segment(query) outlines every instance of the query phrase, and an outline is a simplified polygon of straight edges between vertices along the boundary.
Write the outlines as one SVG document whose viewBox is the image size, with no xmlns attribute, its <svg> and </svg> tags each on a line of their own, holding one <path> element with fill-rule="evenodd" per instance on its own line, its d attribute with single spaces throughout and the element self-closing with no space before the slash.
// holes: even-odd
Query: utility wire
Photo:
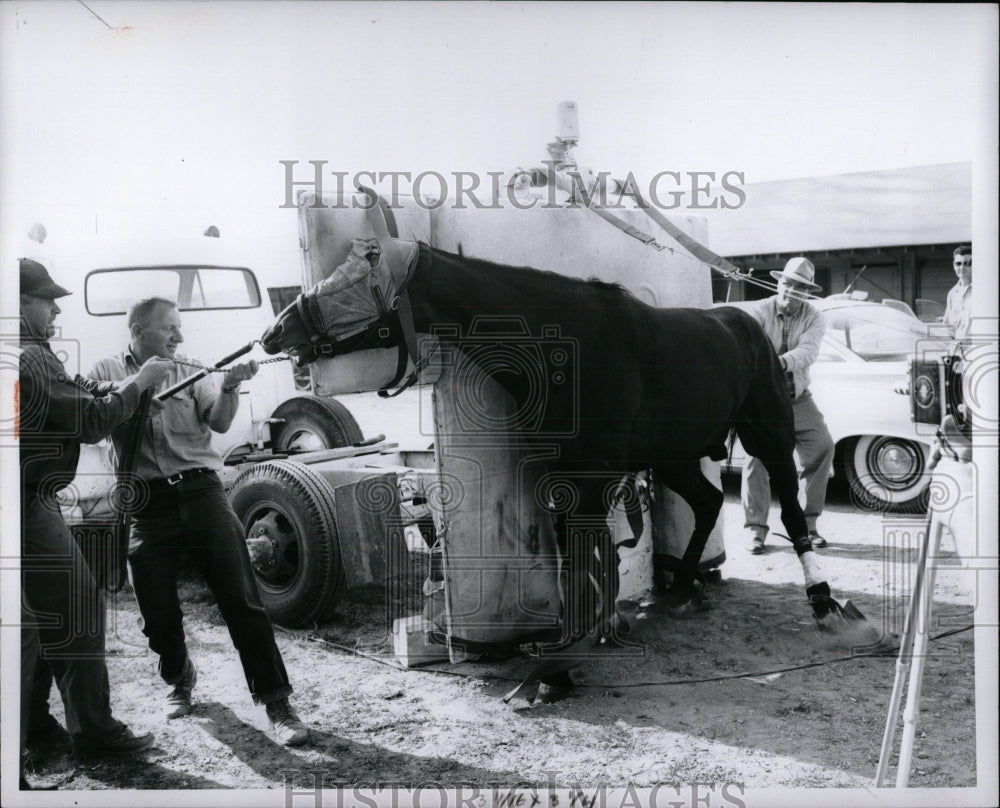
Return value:
<svg viewBox="0 0 1000 808">
<path fill-rule="evenodd" d="M 895 659 L 897 654 L 887 654 L 883 651 L 876 650 L 869 652 L 852 654 L 814 662 L 757 672 L 749 672 L 702 678 L 619 683 L 577 683 L 575 687 L 586 688 L 632 688 L 668 686 L 709 683 L 740 679 L 765 677 L 855 660 L 872 658 Z M 328 640 L 316 634 L 307 634 L 306 639 L 313 642 L 318 642 L 349 654 L 404 672 L 420 672 L 440 674 L 460 678 L 515 682 L 523 682 L 523 676 L 513 677 L 496 674 L 480 674 L 448 670 L 434 667 L 408 668 L 376 655 Z M 976 627 L 972 624 L 931 636 L 930 640 L 935 641 L 971 630 Z"/>
<path fill-rule="evenodd" d="M 108 23 L 95 12 L 85 3 L 81 0 L 77 0 L 86 10 L 106 26 L 109 30 L 114 30 L 114 27 Z"/>
</svg>

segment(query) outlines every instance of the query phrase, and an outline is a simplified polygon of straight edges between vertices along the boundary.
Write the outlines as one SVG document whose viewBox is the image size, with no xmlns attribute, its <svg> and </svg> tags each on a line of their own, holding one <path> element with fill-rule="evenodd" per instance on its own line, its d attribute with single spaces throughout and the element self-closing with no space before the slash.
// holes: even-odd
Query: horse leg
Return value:
<svg viewBox="0 0 1000 808">
<path fill-rule="evenodd" d="M 564 622 L 560 648 L 553 650 L 554 655 L 567 648 L 573 655 L 595 645 L 602 637 L 613 637 L 615 632 L 615 605 L 619 585 L 616 550 L 606 523 L 608 507 L 604 494 L 608 487 L 608 478 L 602 477 L 580 477 L 574 480 L 578 502 L 572 514 L 561 514 L 556 521 L 557 538 L 565 567 L 563 612 Z M 573 683 L 568 670 L 574 664 L 569 659 L 567 668 L 542 676 L 536 697 L 543 703 L 551 703 L 567 696 Z"/>
<path fill-rule="evenodd" d="M 823 619 L 831 610 L 830 600 L 831 591 L 809 537 L 806 518 L 798 498 L 798 475 L 790 455 L 788 461 L 764 461 L 770 477 L 773 488 L 777 493 L 781 510 L 781 518 L 802 567 L 806 586 L 806 594 L 812 607 L 814 618 Z"/>
<path fill-rule="evenodd" d="M 689 504 L 694 514 L 695 526 L 679 565 L 675 568 L 673 590 L 680 602 L 668 611 L 673 617 L 683 617 L 705 609 L 707 605 L 698 591 L 696 583 L 704 583 L 699 564 L 710 534 L 716 523 L 724 500 L 723 492 L 712 484 L 701 472 L 700 461 L 695 460 L 681 463 L 669 463 L 658 469 L 662 481 Z"/>
</svg>

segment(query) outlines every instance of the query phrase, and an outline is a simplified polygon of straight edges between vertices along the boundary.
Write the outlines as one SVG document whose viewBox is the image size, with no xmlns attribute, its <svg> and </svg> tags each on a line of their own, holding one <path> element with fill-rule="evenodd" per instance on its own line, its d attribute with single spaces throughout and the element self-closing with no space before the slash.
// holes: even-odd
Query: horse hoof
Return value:
<svg viewBox="0 0 1000 808">
<path fill-rule="evenodd" d="M 699 596 L 695 596 L 677 606 L 668 608 L 668 615 L 675 619 L 687 619 L 697 614 L 705 612 L 711 609 L 711 605 L 709 601 Z"/>
<path fill-rule="evenodd" d="M 611 618 L 604 621 L 602 639 L 622 638 L 628 635 L 631 631 L 631 625 L 625 617 L 616 612 Z"/>
<path fill-rule="evenodd" d="M 814 621 L 818 631 L 825 633 L 838 633 L 843 624 L 842 618 L 836 613 L 832 611 L 821 617 L 814 615 Z"/>
<path fill-rule="evenodd" d="M 538 703 L 545 704 L 552 704 L 558 702 L 567 698 L 572 688 L 547 685 L 543 683 L 539 685 L 535 698 Z"/>
<path fill-rule="evenodd" d="M 705 583 L 713 583 L 711 584 L 721 583 L 723 579 L 722 572 L 718 567 L 706 570 L 703 575 Z"/>
<path fill-rule="evenodd" d="M 535 700 L 543 704 L 552 704 L 567 698 L 572 689 L 573 685 L 572 680 L 567 672 L 562 672 L 540 682 L 537 692 L 535 695 Z"/>
</svg>

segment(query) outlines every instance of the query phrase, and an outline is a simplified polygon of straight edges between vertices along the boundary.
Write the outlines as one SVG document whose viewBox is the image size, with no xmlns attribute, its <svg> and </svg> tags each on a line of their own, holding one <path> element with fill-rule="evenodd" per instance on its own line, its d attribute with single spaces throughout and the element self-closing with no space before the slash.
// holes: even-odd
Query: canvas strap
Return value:
<svg viewBox="0 0 1000 808">
<path fill-rule="evenodd" d="M 398 395 L 405 387 L 392 394 L 388 393 L 388 389 L 400 383 L 405 373 L 408 357 L 416 368 L 406 387 L 415 382 L 421 365 L 415 327 L 407 288 L 415 268 L 418 249 L 415 243 L 402 241 L 389 232 L 387 217 L 391 213 L 374 190 L 360 185 L 360 190 L 369 198 L 368 217 L 376 239 L 382 251 L 382 257 L 393 280 L 396 291 L 396 298 L 388 303 L 389 309 L 395 311 L 402 336 L 399 348 L 399 359 L 395 376 L 378 394 L 383 397 Z"/>
<path fill-rule="evenodd" d="M 633 188 L 633 195 L 637 204 L 649 217 L 692 255 L 696 258 L 732 280 L 738 280 L 747 277 L 739 268 L 725 258 L 716 254 L 668 220 L 659 210 L 652 206 L 642 197 L 637 188 Z M 589 210 L 630 236 L 659 251 L 666 249 L 664 245 L 659 244 L 654 237 L 638 229 L 595 202 L 595 194 L 585 198 Z M 573 193 L 582 188 L 571 181 L 564 172 L 556 172 L 556 185 L 562 190 Z"/>
</svg>

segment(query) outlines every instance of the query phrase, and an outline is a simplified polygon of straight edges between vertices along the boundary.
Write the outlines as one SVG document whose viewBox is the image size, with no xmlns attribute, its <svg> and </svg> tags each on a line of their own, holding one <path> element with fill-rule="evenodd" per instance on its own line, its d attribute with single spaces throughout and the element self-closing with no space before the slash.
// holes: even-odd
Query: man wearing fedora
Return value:
<svg viewBox="0 0 1000 808">
<path fill-rule="evenodd" d="M 165 380 L 172 363 L 160 359 L 148 362 L 121 385 L 102 384 L 71 375 L 49 345 L 60 309 L 56 300 L 71 293 L 53 281 L 44 264 L 22 257 L 20 264 L 20 341 L 17 426 L 20 454 L 22 599 L 25 615 L 22 637 L 22 750 L 31 718 L 30 696 L 36 663 L 50 666 L 64 701 L 68 738 L 79 757 L 135 753 L 153 744 L 152 734 L 136 735 L 112 715 L 105 652 L 104 599 L 61 514 L 56 495 L 74 480 L 82 444 L 99 442 L 136 410 L 141 393 Z M 35 727 L 51 734 L 51 726 Z"/>
<path fill-rule="evenodd" d="M 822 512 L 834 455 L 834 443 L 809 390 L 809 368 L 817 358 L 825 329 L 825 322 L 820 312 L 806 301 L 807 295 L 822 288 L 814 282 L 815 266 L 803 256 L 789 259 L 782 271 L 770 273 L 778 282 L 776 295 L 762 301 L 750 311 L 767 333 L 779 357 L 789 395 L 792 399 L 797 456 L 804 497 L 804 511 L 813 547 L 824 547 L 827 541 L 817 531 L 817 520 Z M 742 472 L 741 496 L 750 543 L 748 550 L 756 555 L 764 553 L 771 499 L 769 476 L 762 462 L 749 456 Z"/>
</svg>

